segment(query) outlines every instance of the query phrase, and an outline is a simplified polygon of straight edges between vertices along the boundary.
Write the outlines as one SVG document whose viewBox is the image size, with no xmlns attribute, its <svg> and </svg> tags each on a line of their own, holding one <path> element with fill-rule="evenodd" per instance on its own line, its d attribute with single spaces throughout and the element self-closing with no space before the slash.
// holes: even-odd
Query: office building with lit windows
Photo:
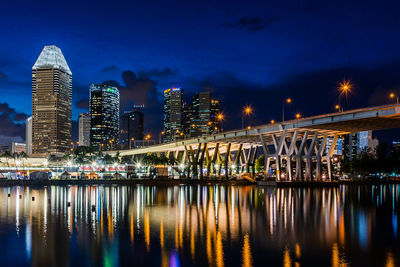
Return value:
<svg viewBox="0 0 400 267">
<path fill-rule="evenodd" d="M 90 93 L 89 106 L 91 118 L 90 139 L 91 146 L 104 150 L 109 150 L 116 149 L 119 136 L 119 129 L 120 97 L 119 90 L 115 87 L 105 84 L 92 84 L 90 87 Z"/>
<path fill-rule="evenodd" d="M 57 154 L 62 154 L 69 151 L 71 139 L 71 122 L 72 100 L 72 74 L 68 65 L 60 48 L 53 45 L 44 47 L 32 68 L 32 154 L 38 155 Z"/>
<path fill-rule="evenodd" d="M 131 111 L 126 111 L 121 115 L 120 122 L 120 139 L 119 143 L 121 149 L 128 149 L 133 148 L 135 141 L 144 139 L 144 116 L 142 111 L 138 107 L 134 107 Z"/>
<path fill-rule="evenodd" d="M 173 142 L 177 140 L 183 139 L 183 134 L 184 136 L 183 129 L 182 119 L 183 111 L 183 89 L 175 87 L 164 90 L 164 107 L 163 105 L 164 113 L 164 142 Z"/>
<path fill-rule="evenodd" d="M 220 131 L 220 123 L 218 120 L 218 115 L 220 112 L 220 108 L 219 101 L 211 98 L 211 92 L 201 92 L 193 95 L 192 112 L 191 117 L 190 137 L 197 137 L 217 133 Z"/>
<path fill-rule="evenodd" d="M 90 146 L 90 123 L 91 119 L 90 114 L 86 113 L 81 113 L 79 116 L 78 120 L 79 136 L 79 146 Z"/>
</svg>

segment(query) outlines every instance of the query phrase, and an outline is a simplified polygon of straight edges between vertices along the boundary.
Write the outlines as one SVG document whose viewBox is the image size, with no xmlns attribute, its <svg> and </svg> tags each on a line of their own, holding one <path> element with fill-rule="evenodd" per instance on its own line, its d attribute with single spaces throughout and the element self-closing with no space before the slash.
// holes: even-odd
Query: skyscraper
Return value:
<svg viewBox="0 0 400 267">
<path fill-rule="evenodd" d="M 183 129 L 182 121 L 183 105 L 183 89 L 175 87 L 168 89 L 164 90 L 164 142 L 172 142 L 181 139 L 183 135 L 182 131 Z"/>
<path fill-rule="evenodd" d="M 119 117 L 120 99 L 119 90 L 115 87 L 104 84 L 92 84 L 90 87 L 90 107 L 91 121 L 90 138 L 91 146 L 99 148 L 103 150 L 108 150 L 115 149 L 118 141 L 119 133 Z"/>
<path fill-rule="evenodd" d="M 211 99 L 211 92 L 201 92 L 194 95 L 193 100 L 192 109 L 191 124 L 190 133 L 191 137 L 196 137 L 216 133 L 220 130 L 219 122 L 217 117 L 220 111 L 219 101 L 217 100 Z"/>
<path fill-rule="evenodd" d="M 60 48 L 53 45 L 44 47 L 32 68 L 32 153 L 38 155 L 66 153 L 70 148 L 71 136 L 71 120 L 72 98 L 72 74 Z"/>
<path fill-rule="evenodd" d="M 79 146 L 90 146 L 90 123 L 91 117 L 90 119 L 90 114 L 86 113 L 81 113 L 79 116 L 78 122 L 79 126 Z"/>
<path fill-rule="evenodd" d="M 125 111 L 122 115 L 120 119 L 120 149 L 126 149 L 133 148 L 134 140 L 144 140 L 144 116 L 142 111 L 138 108 L 135 108 L 130 111 Z"/>
<path fill-rule="evenodd" d="M 26 119 L 26 151 L 27 155 L 31 155 L 32 153 L 32 116 L 31 116 Z"/>
</svg>

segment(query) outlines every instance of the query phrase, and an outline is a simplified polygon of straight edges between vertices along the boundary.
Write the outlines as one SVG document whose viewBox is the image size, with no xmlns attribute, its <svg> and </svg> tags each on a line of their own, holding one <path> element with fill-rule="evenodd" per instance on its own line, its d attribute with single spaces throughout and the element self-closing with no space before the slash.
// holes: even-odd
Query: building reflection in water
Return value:
<svg viewBox="0 0 400 267">
<path fill-rule="evenodd" d="M 12 262 L 13 249 L 26 252 L 18 260 L 20 264 L 47 265 L 126 265 L 131 263 L 175 266 L 191 264 L 221 266 L 241 265 L 246 266 L 265 264 L 284 266 L 301 266 L 313 263 L 335 266 L 345 266 L 372 263 L 379 265 L 394 266 L 400 263 L 398 256 L 400 247 L 398 237 L 399 185 L 386 185 L 367 187 L 346 187 L 313 189 L 263 188 L 252 186 L 181 186 L 167 187 L 143 186 L 54 186 L 42 188 L 17 187 L 0 189 L 0 208 L 1 244 L 5 249 L 0 255 Z"/>
</svg>

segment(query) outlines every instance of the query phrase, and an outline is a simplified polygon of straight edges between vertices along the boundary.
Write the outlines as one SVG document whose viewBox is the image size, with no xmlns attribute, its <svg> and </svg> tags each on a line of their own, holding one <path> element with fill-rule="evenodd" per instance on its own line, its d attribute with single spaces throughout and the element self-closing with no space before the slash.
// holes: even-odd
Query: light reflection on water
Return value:
<svg viewBox="0 0 400 267">
<path fill-rule="evenodd" d="M 54 186 L 43 188 L 18 187 L 0 188 L 0 256 L 3 265 L 65 266 L 100 265 L 106 266 L 135 265 L 177 266 L 186 265 L 240 266 L 356 266 L 360 265 L 377 266 L 395 266 L 400 264 L 400 244 L 398 236 L 398 222 L 400 194 L 400 185 L 365 186 L 318 189 L 262 188 L 254 186 L 181 186 L 166 187 L 146 186 Z"/>
</svg>

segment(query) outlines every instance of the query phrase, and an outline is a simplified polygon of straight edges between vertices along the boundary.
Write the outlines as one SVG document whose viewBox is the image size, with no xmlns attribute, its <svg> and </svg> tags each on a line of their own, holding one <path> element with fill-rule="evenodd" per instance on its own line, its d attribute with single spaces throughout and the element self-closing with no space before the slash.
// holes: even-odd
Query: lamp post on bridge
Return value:
<svg viewBox="0 0 400 267">
<path fill-rule="evenodd" d="M 339 112 L 343 112 L 343 108 L 340 102 L 341 102 L 341 96 L 345 94 L 346 100 L 346 102 L 348 98 L 348 94 L 351 93 L 352 88 L 353 90 L 353 85 L 352 85 L 350 80 L 344 80 L 341 82 L 339 82 L 339 86 L 338 88 L 340 93 L 339 96 L 339 104 L 338 106 Z"/>
<path fill-rule="evenodd" d="M 251 106 L 248 106 L 244 107 L 242 114 L 242 130 L 244 127 L 244 116 L 249 116 L 251 115 L 253 111 Z"/>
<path fill-rule="evenodd" d="M 396 104 L 399 104 L 399 100 L 398 96 L 394 93 L 392 93 L 394 92 L 390 93 L 389 98 L 392 99 L 396 99 Z"/>
<path fill-rule="evenodd" d="M 282 122 L 285 121 L 285 105 L 288 104 L 288 105 L 292 103 L 292 99 L 291 98 L 287 98 L 287 100 L 286 98 L 282 105 Z"/>
</svg>

